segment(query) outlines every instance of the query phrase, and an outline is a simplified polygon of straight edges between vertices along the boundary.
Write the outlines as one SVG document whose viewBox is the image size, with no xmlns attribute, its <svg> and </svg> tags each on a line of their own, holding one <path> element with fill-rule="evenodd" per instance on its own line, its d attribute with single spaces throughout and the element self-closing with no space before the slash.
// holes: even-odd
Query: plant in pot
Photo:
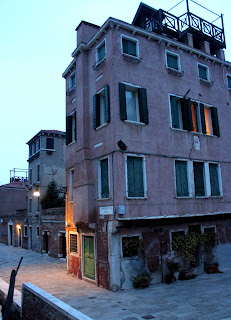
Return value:
<svg viewBox="0 0 231 320">
<path fill-rule="evenodd" d="M 194 278 L 193 271 L 194 271 L 192 267 L 196 262 L 196 254 L 198 246 L 200 243 L 201 239 L 201 235 L 195 232 L 191 232 L 191 233 L 184 235 L 180 234 L 173 240 L 173 244 L 174 250 L 179 258 L 181 259 L 182 263 L 182 267 L 183 267 L 179 275 L 178 279 L 181 280 L 186 280 Z"/>
<path fill-rule="evenodd" d="M 144 288 L 149 287 L 149 286 L 151 282 L 151 278 L 149 274 L 148 273 L 144 273 L 134 278 L 133 283 L 134 288 Z"/>
<path fill-rule="evenodd" d="M 174 274 L 179 271 L 181 266 L 179 262 L 172 260 L 168 260 L 166 264 L 169 271 L 169 272 L 165 277 L 165 281 L 168 285 L 169 284 L 175 281 L 176 279 L 175 275 Z"/>
<path fill-rule="evenodd" d="M 216 244 L 216 241 L 217 237 L 215 232 L 209 230 L 202 235 L 202 239 L 204 255 L 204 269 L 206 273 L 218 273 L 218 262 L 217 262 L 213 253 L 214 248 Z"/>
</svg>

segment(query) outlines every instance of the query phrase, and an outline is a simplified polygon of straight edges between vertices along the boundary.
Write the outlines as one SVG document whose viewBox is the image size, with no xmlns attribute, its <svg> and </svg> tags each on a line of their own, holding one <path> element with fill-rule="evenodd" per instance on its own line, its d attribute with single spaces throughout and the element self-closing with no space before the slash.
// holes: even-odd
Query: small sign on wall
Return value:
<svg viewBox="0 0 231 320">
<path fill-rule="evenodd" d="M 125 214 L 125 206 L 123 205 L 119 205 L 118 208 L 118 214 L 123 215 Z"/>
<path fill-rule="evenodd" d="M 113 206 L 107 206 L 103 207 L 99 207 L 99 211 L 100 215 L 113 215 Z"/>
</svg>

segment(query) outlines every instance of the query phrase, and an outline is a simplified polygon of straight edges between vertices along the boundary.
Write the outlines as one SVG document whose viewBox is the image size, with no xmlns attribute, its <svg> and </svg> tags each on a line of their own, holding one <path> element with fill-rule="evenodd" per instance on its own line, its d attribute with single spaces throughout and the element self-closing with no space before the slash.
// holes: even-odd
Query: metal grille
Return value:
<svg viewBox="0 0 231 320">
<path fill-rule="evenodd" d="M 70 252 L 78 253 L 77 252 L 77 234 L 70 234 Z"/>
</svg>

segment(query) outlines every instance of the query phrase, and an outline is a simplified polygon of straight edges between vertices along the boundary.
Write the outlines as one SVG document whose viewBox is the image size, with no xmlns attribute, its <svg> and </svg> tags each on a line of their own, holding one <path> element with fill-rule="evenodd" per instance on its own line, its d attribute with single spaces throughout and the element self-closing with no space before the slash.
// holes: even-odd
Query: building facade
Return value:
<svg viewBox="0 0 231 320">
<path fill-rule="evenodd" d="M 80 278 L 91 280 L 98 285 L 114 290 L 131 287 L 133 278 L 145 269 L 135 249 L 133 253 L 127 250 L 129 244 L 143 239 L 146 256 L 146 267 L 151 271 L 158 270 L 163 260 L 173 254 L 172 241 L 177 234 L 195 231 L 202 233 L 209 229 L 218 234 L 217 256 L 221 267 L 230 262 L 231 235 L 231 188 L 229 176 L 231 171 L 231 160 L 229 132 L 231 125 L 230 93 L 231 87 L 231 64 L 225 60 L 224 53 L 225 44 L 223 27 L 219 28 L 198 17 L 194 16 L 188 11 L 184 21 L 161 10 L 156 10 L 141 3 L 132 24 L 111 17 L 100 27 L 84 21 L 77 27 L 77 47 L 72 54 L 73 60 L 63 74 L 66 81 L 66 114 L 67 128 L 66 167 L 67 195 L 66 200 L 67 264 L 68 272 Z M 197 265 L 197 272 L 203 272 L 200 258 Z M 208 28 L 199 28 L 201 24 Z M 190 23 L 197 19 L 197 24 Z"/>
<path fill-rule="evenodd" d="M 58 232 L 53 234 L 51 231 L 46 228 L 44 230 L 44 221 L 42 220 L 48 221 L 53 225 L 57 219 L 58 223 L 62 222 L 62 226 L 60 226 L 60 231 L 65 231 L 65 223 L 64 212 L 61 220 L 60 214 L 52 215 L 51 220 L 47 219 L 46 214 L 42 210 L 40 201 L 46 192 L 48 184 L 53 180 L 55 181 L 60 191 L 64 191 L 65 185 L 65 132 L 54 130 L 41 130 L 31 139 L 27 143 L 29 147 L 29 156 L 28 161 L 29 165 L 28 172 L 29 170 L 28 193 L 28 208 L 27 225 L 23 227 L 27 229 L 27 248 L 39 252 L 49 253 L 48 240 L 50 244 L 53 241 L 48 237 L 54 236 L 54 238 L 58 237 Z"/>
</svg>

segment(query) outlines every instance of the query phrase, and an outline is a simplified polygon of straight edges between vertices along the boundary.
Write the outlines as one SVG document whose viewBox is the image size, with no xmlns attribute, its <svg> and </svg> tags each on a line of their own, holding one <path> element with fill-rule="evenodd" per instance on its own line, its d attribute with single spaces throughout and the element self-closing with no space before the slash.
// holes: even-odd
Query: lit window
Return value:
<svg viewBox="0 0 231 320">
<path fill-rule="evenodd" d="M 180 71 L 180 66 L 179 55 L 169 52 L 166 52 L 167 67 L 173 69 Z"/>
<path fill-rule="evenodd" d="M 208 66 L 202 65 L 203 64 L 198 64 L 198 75 L 200 79 L 208 81 L 210 80 L 209 77 L 209 71 Z"/>
<path fill-rule="evenodd" d="M 73 113 L 66 117 L 66 143 L 67 145 L 75 141 L 76 141 L 76 111 L 73 112 Z"/>
<path fill-rule="evenodd" d="M 147 124 L 149 123 L 148 109 L 147 102 L 147 96 L 146 89 L 144 88 L 139 88 L 129 85 L 123 83 L 119 83 L 119 87 L 120 109 L 120 116 L 121 120 L 126 120 L 134 122 L 139 122 Z"/>
<path fill-rule="evenodd" d="M 110 121 L 110 104 L 109 87 L 108 85 L 104 85 L 106 86 L 98 93 L 93 96 L 93 123 L 94 129 L 95 129 L 101 126 L 106 123 L 109 123 Z"/>
<path fill-rule="evenodd" d="M 138 52 L 138 40 L 134 39 L 124 36 L 122 36 L 122 51 L 125 55 L 126 54 L 133 56 L 138 57 L 139 53 Z"/>
<path fill-rule="evenodd" d="M 96 48 L 96 64 L 99 64 L 106 56 L 106 44 L 104 39 L 103 42 L 100 43 Z"/>
<path fill-rule="evenodd" d="M 75 71 L 70 75 L 69 80 L 69 91 L 71 91 L 76 85 L 76 80 Z"/>
</svg>

